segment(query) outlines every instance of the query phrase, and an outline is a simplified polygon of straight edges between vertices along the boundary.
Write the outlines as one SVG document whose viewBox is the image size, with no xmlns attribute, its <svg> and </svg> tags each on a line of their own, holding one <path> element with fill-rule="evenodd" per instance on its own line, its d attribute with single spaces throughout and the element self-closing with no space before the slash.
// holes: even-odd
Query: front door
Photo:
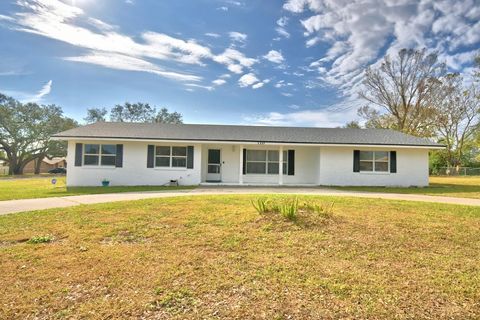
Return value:
<svg viewBox="0 0 480 320">
<path fill-rule="evenodd" d="M 206 181 L 209 182 L 221 182 L 221 150 L 219 149 L 208 149 L 208 155 L 207 172 Z"/>
</svg>

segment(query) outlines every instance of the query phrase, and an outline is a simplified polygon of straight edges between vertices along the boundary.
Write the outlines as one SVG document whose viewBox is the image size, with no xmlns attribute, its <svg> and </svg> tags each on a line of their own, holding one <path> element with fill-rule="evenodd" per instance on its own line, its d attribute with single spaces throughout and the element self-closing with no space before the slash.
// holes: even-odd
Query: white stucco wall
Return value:
<svg viewBox="0 0 480 320">
<path fill-rule="evenodd" d="M 355 148 L 349 147 L 320 147 L 320 178 L 319 182 L 321 185 L 344 186 L 428 186 L 428 149 L 390 148 L 363 148 L 359 147 Z M 379 173 L 353 172 L 353 149 L 373 151 L 371 150 L 396 151 L 397 155 L 397 173 Z"/>
<path fill-rule="evenodd" d="M 67 161 L 68 165 L 67 174 L 67 186 L 100 186 L 103 179 L 108 179 L 111 186 L 128 185 L 163 185 L 168 183 L 172 179 L 177 179 L 181 185 L 196 185 L 200 183 L 201 150 L 201 145 L 197 144 L 175 144 L 171 143 L 158 145 L 187 146 L 188 145 L 194 146 L 194 169 L 176 168 L 147 168 L 147 146 L 154 143 L 127 141 L 103 142 L 109 144 L 115 144 L 120 143 L 124 145 L 123 164 L 122 168 L 99 166 L 87 166 L 75 167 L 75 143 L 78 141 L 69 141 Z M 83 140 L 77 142 L 98 144 L 98 141 L 91 141 Z"/>
<path fill-rule="evenodd" d="M 295 149 L 295 175 L 291 176 L 287 175 L 283 175 L 283 184 L 299 185 L 318 184 L 319 156 L 319 147 L 283 146 L 284 151 L 291 149 Z M 221 149 L 222 175 L 222 183 L 238 183 L 239 179 L 241 150 L 240 145 L 212 144 L 206 144 L 202 146 L 202 182 L 206 181 L 208 149 Z M 279 175 L 261 174 L 245 174 L 243 177 L 243 184 L 278 184 L 279 180 Z M 264 150 L 279 150 L 279 146 L 273 145 L 244 145 L 243 147 L 247 149 Z"/>
</svg>

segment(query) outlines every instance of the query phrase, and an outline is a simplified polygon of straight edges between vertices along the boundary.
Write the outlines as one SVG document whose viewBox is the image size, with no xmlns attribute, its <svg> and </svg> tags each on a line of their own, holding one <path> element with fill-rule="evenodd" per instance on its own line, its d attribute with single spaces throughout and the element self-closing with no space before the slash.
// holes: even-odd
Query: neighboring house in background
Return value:
<svg viewBox="0 0 480 320">
<path fill-rule="evenodd" d="M 40 172 L 38 173 L 48 173 L 49 170 L 57 168 L 66 168 L 67 164 L 66 159 L 65 157 L 53 157 L 52 159 L 44 158 L 40 166 Z M 28 162 L 24 168 L 23 172 L 24 174 L 29 173 L 34 173 L 35 171 L 35 161 L 33 160 L 29 162 Z"/>
<path fill-rule="evenodd" d="M 101 122 L 55 134 L 54 139 L 68 141 L 67 162 L 71 163 L 67 176 L 67 186 L 99 186 L 104 178 L 109 180 L 111 185 L 163 185 L 175 180 L 184 185 L 211 184 L 256 185 L 291 185 L 314 186 L 318 185 L 387 186 L 428 186 L 428 149 L 439 149 L 444 147 L 427 139 L 415 137 L 391 130 L 374 129 L 318 128 L 241 126 L 218 125 L 117 123 Z"/>
</svg>

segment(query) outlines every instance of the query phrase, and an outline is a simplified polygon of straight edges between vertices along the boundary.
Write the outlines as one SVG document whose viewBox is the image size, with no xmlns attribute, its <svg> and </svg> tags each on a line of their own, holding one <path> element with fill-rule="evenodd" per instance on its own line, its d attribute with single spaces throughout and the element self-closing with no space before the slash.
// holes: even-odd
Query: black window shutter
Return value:
<svg viewBox="0 0 480 320">
<path fill-rule="evenodd" d="M 397 156 L 396 151 L 391 151 L 390 154 L 390 172 L 392 173 L 396 173 L 397 171 Z"/>
<path fill-rule="evenodd" d="M 83 144 L 81 143 L 76 143 L 75 150 L 75 166 L 82 166 L 83 148 Z"/>
<path fill-rule="evenodd" d="M 187 169 L 193 169 L 194 167 L 194 146 L 188 146 L 187 149 Z"/>
<path fill-rule="evenodd" d="M 115 166 L 120 168 L 123 167 L 123 144 L 117 144 L 116 147 L 116 161 Z"/>
<path fill-rule="evenodd" d="M 154 166 L 154 158 L 155 146 L 153 145 L 148 145 L 147 156 L 147 168 L 153 168 Z"/>
<path fill-rule="evenodd" d="M 246 170 L 247 150 L 245 149 L 243 149 L 243 169 L 242 167 L 243 174 L 246 174 Z"/>
<path fill-rule="evenodd" d="M 353 172 L 360 172 L 360 150 L 354 150 L 353 153 Z"/>
<path fill-rule="evenodd" d="M 295 175 L 295 150 L 288 150 L 288 175 Z"/>
</svg>

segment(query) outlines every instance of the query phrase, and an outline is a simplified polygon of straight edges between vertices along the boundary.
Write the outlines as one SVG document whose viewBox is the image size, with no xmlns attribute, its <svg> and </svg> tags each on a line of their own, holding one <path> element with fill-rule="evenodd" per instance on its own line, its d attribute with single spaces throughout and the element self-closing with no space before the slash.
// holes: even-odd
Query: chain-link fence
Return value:
<svg viewBox="0 0 480 320">
<path fill-rule="evenodd" d="M 441 167 L 443 168 L 438 168 L 431 170 L 431 175 L 448 176 L 480 176 L 480 168 L 466 167 Z"/>
</svg>

